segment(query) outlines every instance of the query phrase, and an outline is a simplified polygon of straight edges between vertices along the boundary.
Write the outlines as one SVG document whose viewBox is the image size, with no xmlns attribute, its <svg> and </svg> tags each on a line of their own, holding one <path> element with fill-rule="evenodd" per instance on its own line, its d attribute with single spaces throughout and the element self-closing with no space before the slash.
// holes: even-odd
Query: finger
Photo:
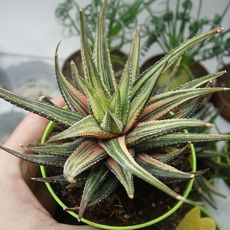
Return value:
<svg viewBox="0 0 230 230">
<path fill-rule="evenodd" d="M 80 230 L 98 230 L 98 228 L 94 228 L 89 226 L 82 226 L 70 225 L 62 224 L 58 224 L 54 226 L 53 227 L 51 230 L 77 230 L 75 229 Z"/>
</svg>

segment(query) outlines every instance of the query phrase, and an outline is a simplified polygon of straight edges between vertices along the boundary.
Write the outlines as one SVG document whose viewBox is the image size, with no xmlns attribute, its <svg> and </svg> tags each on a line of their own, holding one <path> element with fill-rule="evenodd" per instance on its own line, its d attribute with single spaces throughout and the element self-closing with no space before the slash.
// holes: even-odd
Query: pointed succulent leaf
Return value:
<svg viewBox="0 0 230 230">
<path fill-rule="evenodd" d="M 90 85 L 94 87 L 96 92 L 98 93 L 98 97 L 104 98 L 105 100 L 107 95 L 108 97 L 108 92 L 102 80 L 94 62 L 93 58 L 88 41 L 87 32 L 87 27 L 85 21 L 84 12 L 80 10 L 80 27 L 81 31 L 80 35 L 81 45 L 81 49 L 82 63 L 85 76 L 85 78 L 89 83 Z"/>
<path fill-rule="evenodd" d="M 139 62 L 140 46 L 140 28 L 138 27 L 135 32 L 134 38 L 131 50 L 129 57 L 130 62 L 131 66 L 131 77 L 133 83 L 136 79 L 138 75 L 139 69 Z"/>
<path fill-rule="evenodd" d="M 160 119 L 163 116 L 172 110 L 176 108 L 186 102 L 192 99 L 203 96 L 208 94 L 218 92 L 225 91 L 228 89 L 224 88 L 200 88 L 196 89 L 188 89 L 175 91 L 171 91 L 164 93 L 158 95 L 151 98 L 149 104 L 144 110 L 140 116 L 140 121 L 156 120 Z"/>
<path fill-rule="evenodd" d="M 117 88 L 116 92 L 112 98 L 109 106 L 110 110 L 113 111 L 113 112 L 119 120 L 122 120 L 122 106 L 121 93 L 119 88 Z"/>
<path fill-rule="evenodd" d="M 136 148 L 138 152 L 158 147 L 181 144 L 188 143 L 192 143 L 213 142 L 230 140 L 230 135 L 225 134 L 219 135 L 221 134 L 216 134 L 196 133 L 171 133 L 173 134 L 168 134 L 160 136 L 159 137 L 150 139 L 143 143 L 137 145 Z"/>
<path fill-rule="evenodd" d="M 80 77 L 79 79 L 82 87 L 85 91 L 85 92 L 89 99 L 93 114 L 95 118 L 99 124 L 101 123 L 103 119 L 105 114 L 108 110 L 108 103 L 107 99 L 103 99 L 103 97 L 100 97 L 100 94 L 84 79 Z"/>
<path fill-rule="evenodd" d="M 133 87 L 132 94 L 132 99 L 136 97 L 143 89 L 148 81 L 150 79 L 155 82 L 159 76 L 155 74 L 160 68 L 166 64 L 168 68 L 164 68 L 164 72 L 165 71 L 186 52 L 192 47 L 204 41 L 209 38 L 213 37 L 216 33 L 220 33 L 224 30 L 221 28 L 216 28 L 212 30 L 192 38 L 186 41 L 171 51 L 164 57 L 159 61 L 151 67 L 142 73 L 135 82 Z"/>
<path fill-rule="evenodd" d="M 49 97 L 45 96 L 40 96 L 38 99 L 38 101 L 49 104 L 55 106 L 55 104 L 51 101 Z"/>
<path fill-rule="evenodd" d="M 80 76 L 81 77 L 79 73 L 75 63 L 73 62 L 75 61 L 71 61 L 70 63 L 70 67 L 72 79 L 73 83 L 75 88 L 82 93 L 84 93 L 84 92 L 79 81 Z"/>
<path fill-rule="evenodd" d="M 185 199 L 170 188 L 155 177 L 152 175 L 139 165 L 136 162 L 132 156 L 129 152 L 126 146 L 125 140 L 125 136 L 120 136 L 122 137 L 115 138 L 108 141 L 102 142 L 100 144 L 110 156 L 111 157 L 116 161 L 123 167 L 129 170 L 134 175 L 145 181 L 165 193 L 175 198 L 176 199 L 186 201 Z"/>
<path fill-rule="evenodd" d="M 54 141 L 66 139 L 70 138 L 81 137 L 92 137 L 100 139 L 106 139 L 114 137 L 114 134 L 109 133 L 101 129 L 100 127 L 92 115 L 89 115 L 83 119 L 79 122 L 75 124 L 69 128 L 49 138 L 49 141 Z"/>
<path fill-rule="evenodd" d="M 106 153 L 103 148 L 100 147 L 98 143 L 91 141 L 84 141 L 80 146 L 80 147 L 73 152 L 66 161 L 64 167 L 63 173 L 65 178 L 71 183 L 74 183 L 76 179 L 75 179 L 77 175 L 84 171 L 95 164 L 100 161 L 105 157 L 106 157 Z"/>
<path fill-rule="evenodd" d="M 51 155 L 33 155 L 21 153 L 5 147 L 1 146 L 0 145 L 0 149 L 1 149 L 17 157 L 30 162 L 35 163 L 42 165 L 46 165 L 59 167 L 63 167 L 66 160 L 66 157 L 55 156 Z"/>
<path fill-rule="evenodd" d="M 186 83 L 175 88 L 174 90 L 177 90 L 190 89 L 199 87 L 221 76 L 227 72 L 225 71 L 220 71 L 220 72 L 212 74 L 207 75 L 203 77 L 196 78 L 193 80 Z"/>
<path fill-rule="evenodd" d="M 96 193 L 94 193 L 89 203 L 88 202 L 88 207 L 98 204 L 100 202 L 105 199 L 112 193 L 119 183 L 115 176 L 108 176 L 102 186 L 98 189 Z"/>
<path fill-rule="evenodd" d="M 110 58 L 110 54 L 107 41 L 105 27 L 105 18 L 107 3 L 107 1 L 104 1 L 104 3 L 102 7 L 99 15 L 97 29 L 96 36 L 96 40 L 94 50 L 94 57 L 96 65 L 100 75 L 102 78 L 102 83 L 103 81 L 110 94 L 111 96 L 116 90 L 117 86 L 116 81 L 112 67 L 111 61 Z"/>
<path fill-rule="evenodd" d="M 67 105 L 69 106 L 71 110 L 75 111 L 84 116 L 85 116 L 88 114 L 89 108 L 89 103 L 87 98 L 80 92 L 69 83 L 66 79 L 62 73 L 59 65 L 58 56 L 58 48 L 60 44 L 61 43 L 59 43 L 56 49 L 55 56 L 55 72 L 58 86 L 61 93 Z"/>
<path fill-rule="evenodd" d="M 212 127 L 211 123 L 206 123 L 202 121 L 194 119 L 171 119 L 167 120 L 154 121 L 139 123 L 127 136 L 127 144 L 131 146 L 149 139 L 152 138 L 161 136 L 168 133 L 180 130 L 185 129 L 196 127 Z"/>
<path fill-rule="evenodd" d="M 150 173 L 158 178 L 165 179 L 189 179 L 194 178 L 195 174 L 191 173 L 184 172 L 175 168 L 174 167 L 162 162 L 158 160 L 153 158 L 146 154 L 138 154 L 136 159 L 138 164 L 139 164 Z"/>
<path fill-rule="evenodd" d="M 122 123 L 112 112 L 108 111 L 108 113 L 107 111 L 100 126 L 103 130 L 109 133 L 115 134 L 119 134 L 121 133 L 123 129 L 123 125 Z"/>
<path fill-rule="evenodd" d="M 185 151 L 188 147 L 188 145 L 187 145 L 182 148 L 174 148 L 174 149 L 169 151 L 166 153 L 158 154 L 154 154 L 154 158 L 159 161 L 165 163 L 171 162 L 172 161 L 180 156 L 185 153 Z"/>
<path fill-rule="evenodd" d="M 67 156 L 71 154 L 83 141 L 83 140 L 84 139 L 80 138 L 76 140 L 71 142 L 65 143 L 53 143 L 35 144 L 29 144 L 25 146 L 22 146 L 26 149 L 25 150 L 30 152 L 37 153 L 45 155 L 54 155 Z"/>
<path fill-rule="evenodd" d="M 67 181 L 64 177 L 63 175 L 58 175 L 49 177 L 41 178 L 31 178 L 32 180 L 45 183 L 58 183 L 63 184 L 67 183 Z"/>
<path fill-rule="evenodd" d="M 79 213 L 78 220 L 80 221 L 83 216 L 84 212 L 87 207 L 89 202 L 92 198 L 95 193 L 97 193 L 97 191 L 106 178 L 109 172 L 108 168 L 107 168 L 101 164 L 94 167 L 93 167 L 85 184 L 82 196 L 79 209 Z"/>
<path fill-rule="evenodd" d="M 108 158 L 107 160 L 107 164 L 110 169 L 114 174 L 125 189 L 129 198 L 132 199 L 134 196 L 134 186 L 132 173 L 127 169 L 118 164 L 118 162 L 111 158 Z"/>
<path fill-rule="evenodd" d="M 59 124 L 66 126 L 70 126 L 79 121 L 83 118 L 81 115 L 75 112 L 72 112 L 47 103 L 43 103 L 38 101 L 34 101 L 30 99 L 20 96 L 18 96 L 4 89 L 0 89 L 0 98 L 2 98 L 7 101 L 20 107 L 27 110 L 39 115 L 56 122 Z"/>
</svg>

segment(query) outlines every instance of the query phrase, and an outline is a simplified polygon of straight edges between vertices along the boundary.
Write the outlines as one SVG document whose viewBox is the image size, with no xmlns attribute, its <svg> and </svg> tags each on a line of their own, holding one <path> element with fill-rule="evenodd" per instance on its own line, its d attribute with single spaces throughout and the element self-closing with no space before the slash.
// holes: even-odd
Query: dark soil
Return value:
<svg viewBox="0 0 230 230">
<path fill-rule="evenodd" d="M 85 211 L 84 218 L 85 218 L 97 223 L 115 226 L 120 226 L 140 224 L 160 216 L 172 208 L 177 201 L 157 189 L 137 178 L 134 179 L 135 186 L 135 195 L 134 199 L 129 199 L 127 196 L 125 191 L 122 186 L 118 186 L 116 190 L 106 199 L 101 202 L 97 205 L 90 207 Z M 54 184 L 52 186 L 57 194 L 64 202 L 67 206 L 72 207 L 76 205 L 79 205 L 82 191 L 82 189 L 66 189 L 66 186 Z M 180 207 L 180 211 L 176 212 L 173 216 L 151 227 L 145 228 L 146 229 L 153 229 L 160 230 L 175 229 L 175 227 L 183 217 L 185 212 Z M 80 224 L 68 214 L 63 215 L 63 211 L 59 209 L 56 218 L 59 222 L 73 224 Z M 187 182 L 182 182 L 178 183 L 173 183 L 168 185 L 178 193 L 183 194 L 184 189 L 186 188 Z M 61 173 L 61 169 L 48 168 L 47 171 L 48 175 L 56 175 Z M 181 169 L 185 167 L 188 168 L 189 164 L 184 160 Z"/>
</svg>

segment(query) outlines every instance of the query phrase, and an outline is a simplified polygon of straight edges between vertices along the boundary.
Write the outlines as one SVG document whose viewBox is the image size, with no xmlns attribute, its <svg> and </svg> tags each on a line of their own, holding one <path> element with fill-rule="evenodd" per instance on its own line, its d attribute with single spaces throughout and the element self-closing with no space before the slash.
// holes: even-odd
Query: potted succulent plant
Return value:
<svg viewBox="0 0 230 230">
<path fill-rule="evenodd" d="M 213 125 L 197 119 L 187 118 L 196 105 L 195 100 L 210 93 L 229 90 L 225 88 L 201 87 L 211 80 L 219 77 L 222 73 L 213 74 L 186 83 L 176 90 L 159 93 L 156 83 L 161 75 L 177 62 L 184 53 L 194 46 L 222 31 L 219 27 L 187 41 L 168 53 L 165 57 L 142 74 L 138 73 L 140 45 L 140 29 L 136 30 L 131 50 L 120 80 L 115 78 L 111 63 L 105 31 L 105 20 L 107 1 L 105 1 L 99 15 L 94 53 L 92 55 L 88 38 L 84 12 L 80 11 L 81 49 L 83 62 L 84 77 L 80 76 L 74 64 L 74 86 L 68 82 L 61 71 L 58 60 L 58 47 L 55 56 L 55 63 L 56 77 L 58 85 L 66 104 L 65 108 L 59 108 L 46 98 L 37 101 L 16 95 L 4 89 L 0 89 L 0 97 L 18 106 L 38 114 L 51 120 L 42 138 L 42 143 L 31 143 L 25 147 L 30 154 L 21 153 L 5 147 L 0 148 L 18 157 L 41 165 L 43 177 L 36 180 L 46 182 L 49 190 L 58 203 L 76 218 L 90 225 L 104 229 L 133 229 L 142 228 L 160 221 L 166 218 L 173 213 L 185 202 L 195 204 L 187 198 L 194 180 L 200 173 L 196 171 L 196 159 L 194 147 L 189 143 L 206 142 L 212 142 L 230 139 L 230 135 L 207 134 L 202 130 Z M 190 153 L 188 157 L 180 157 L 186 150 Z M 113 189 L 119 184 L 117 190 Z"/>
<path fill-rule="evenodd" d="M 229 8 L 229 3 L 224 9 L 222 13 L 214 15 L 213 18 L 203 17 L 199 16 L 202 8 L 202 0 L 199 1 L 196 18 L 192 16 L 193 4 L 191 0 L 175 0 L 173 5 L 170 5 L 171 1 L 167 0 L 162 11 L 156 13 L 150 8 L 147 9 L 149 13 L 149 18 L 148 16 L 142 28 L 145 35 L 145 42 L 143 45 L 143 50 L 148 51 L 153 44 L 157 44 L 162 50 L 163 54 L 174 48 L 184 41 L 191 38 L 204 31 L 207 27 L 214 28 L 221 24 Z M 225 52 L 228 45 L 227 43 L 222 42 L 222 36 L 216 36 L 196 47 L 193 47 L 190 52 L 183 56 L 180 62 L 180 67 L 172 81 L 171 87 L 175 87 L 194 78 L 206 75 L 208 70 L 199 62 L 214 58 L 218 59 L 220 54 Z M 142 71 L 154 63 L 162 57 L 162 54 L 148 58 L 142 66 Z M 164 81 L 165 76 L 162 76 L 162 83 Z"/>
<path fill-rule="evenodd" d="M 136 0 L 128 3 L 122 0 L 112 0 L 110 3 L 111 6 L 107 13 L 106 17 L 107 25 L 107 35 L 113 68 L 118 76 L 124 66 L 122 65 L 126 62 L 127 56 L 121 49 L 127 44 L 131 41 L 130 35 L 138 23 L 137 20 L 137 15 L 146 9 L 154 1 L 146 0 Z M 65 0 L 58 5 L 55 11 L 55 15 L 58 22 L 63 28 L 63 31 L 66 36 L 78 36 L 80 32 L 80 25 L 78 19 L 78 15 L 80 7 L 76 0 Z M 98 1 L 90 0 L 92 1 L 83 8 L 85 13 L 88 20 L 88 25 L 89 33 L 88 37 L 90 46 L 93 47 L 94 45 L 94 37 L 96 29 L 98 10 L 101 5 L 103 1 L 101 0 L 96 0 Z M 70 65 L 71 61 L 74 61 L 78 68 L 80 75 L 83 75 L 83 72 L 81 60 L 81 53 L 79 49 L 69 56 L 64 63 L 62 70 L 66 77 L 71 76 L 71 72 Z"/>
</svg>

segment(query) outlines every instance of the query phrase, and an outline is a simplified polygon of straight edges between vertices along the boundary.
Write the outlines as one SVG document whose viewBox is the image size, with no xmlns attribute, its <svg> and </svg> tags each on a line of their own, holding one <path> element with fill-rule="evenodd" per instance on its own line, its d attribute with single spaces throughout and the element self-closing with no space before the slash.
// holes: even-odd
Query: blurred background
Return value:
<svg viewBox="0 0 230 230">
<path fill-rule="evenodd" d="M 61 46 L 59 50 L 59 57 L 62 64 L 65 59 L 80 47 L 79 36 L 67 36 L 63 28 L 60 24 L 55 16 L 55 11 L 59 3 L 64 2 L 57 0 L 53 1 L 41 0 L 22 0 L 18 1 L 8 0 L 0 0 L 0 26 L 1 30 L 0 41 L 0 86 L 21 95 L 36 98 L 43 95 L 56 96 L 58 93 L 54 75 L 54 53 L 57 43 L 62 40 Z M 7 137 L 24 116 L 25 112 L 7 103 L 0 100 L 0 143 L 3 143 Z M 228 225 L 230 222 L 228 215 L 230 212 L 230 191 L 220 179 L 216 182 L 222 193 L 228 195 L 227 199 L 216 197 L 218 209 L 210 209 L 210 213 L 212 213 L 222 225 L 224 230 L 229 229 Z M 222 12 L 229 1 L 227 0 L 203 0 L 203 5 L 200 14 L 205 17 L 211 17 L 218 13 Z M 216 72 L 220 67 L 215 59 L 201 62 L 210 73 Z M 142 63 L 152 55 L 163 52 L 157 44 L 153 44 L 146 54 L 141 59 Z M 230 126 L 229 122 L 219 116 L 216 123 L 222 132 L 230 132 Z M 223 19 L 221 26 L 227 29 L 230 29 L 230 11 L 228 11 Z M 154 2 L 153 11 L 161 11 L 163 6 L 160 0 Z M 147 14 L 143 12 L 138 16 L 138 20 L 141 24 L 145 23 Z M 193 5 L 192 14 L 196 14 L 199 7 L 199 1 L 193 1 Z M 91 1 L 81 0 L 76 1 L 83 8 Z M 122 47 L 123 52 L 128 52 L 129 48 L 128 43 Z M 176 1 L 171 0 L 170 5 L 174 7 Z"/>
</svg>

